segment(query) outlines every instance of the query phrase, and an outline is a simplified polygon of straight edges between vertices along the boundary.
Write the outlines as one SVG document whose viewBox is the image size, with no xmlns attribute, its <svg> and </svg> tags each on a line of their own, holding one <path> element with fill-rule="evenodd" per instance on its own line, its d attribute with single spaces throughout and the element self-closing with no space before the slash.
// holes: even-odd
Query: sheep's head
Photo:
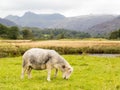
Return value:
<svg viewBox="0 0 120 90">
<path fill-rule="evenodd" d="M 73 71 L 73 68 L 71 66 L 67 66 L 63 65 L 62 66 L 63 78 L 66 79 L 68 79 Z"/>
</svg>

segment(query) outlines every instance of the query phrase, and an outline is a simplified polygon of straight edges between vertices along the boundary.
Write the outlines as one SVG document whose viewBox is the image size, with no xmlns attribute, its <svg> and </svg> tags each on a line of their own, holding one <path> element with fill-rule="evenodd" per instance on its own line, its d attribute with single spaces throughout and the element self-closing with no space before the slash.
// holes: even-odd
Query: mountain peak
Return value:
<svg viewBox="0 0 120 90">
<path fill-rule="evenodd" d="M 30 11 L 27 12 L 25 12 L 24 15 L 34 15 L 36 14 Z"/>
<path fill-rule="evenodd" d="M 65 16 L 58 13 L 50 14 L 37 14 L 33 12 L 29 11 L 27 12 L 25 12 L 23 16 L 20 17 L 16 16 L 10 15 L 6 17 L 5 18 L 14 22 L 18 24 L 19 25 L 24 26 L 39 27 L 43 28 L 48 26 L 50 23 L 50 25 L 58 21 L 58 20 L 62 20 L 66 18 Z"/>
<path fill-rule="evenodd" d="M 26 11 L 22 17 L 30 18 L 38 16 L 38 15 L 32 12 L 28 11 L 27 13 Z"/>
<path fill-rule="evenodd" d="M 64 19 L 65 17 L 65 16 L 58 13 L 48 14 L 37 14 L 30 11 L 26 12 L 25 13 L 22 17 L 27 18 L 33 18 L 36 19 L 34 18 L 42 19 L 51 20 L 54 19 L 52 20 L 57 19 Z"/>
</svg>

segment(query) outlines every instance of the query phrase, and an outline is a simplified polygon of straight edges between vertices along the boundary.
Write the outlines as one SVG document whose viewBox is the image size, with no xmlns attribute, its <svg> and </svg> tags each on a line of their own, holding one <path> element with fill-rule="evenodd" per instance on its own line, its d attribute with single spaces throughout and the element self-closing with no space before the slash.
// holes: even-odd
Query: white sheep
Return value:
<svg viewBox="0 0 120 90">
<path fill-rule="evenodd" d="M 23 56 L 22 71 L 22 72 L 21 78 L 24 78 L 24 74 L 27 70 L 28 76 L 28 78 L 31 78 L 31 70 L 33 69 L 38 70 L 42 70 L 47 69 L 48 73 L 47 80 L 50 81 L 51 70 L 54 68 L 56 69 L 55 76 L 56 78 L 58 70 L 60 69 L 63 73 L 63 77 L 64 79 L 68 79 L 73 71 L 73 69 L 68 62 L 55 51 L 53 50 L 45 49 L 33 48 L 31 49 L 26 51 Z"/>
</svg>

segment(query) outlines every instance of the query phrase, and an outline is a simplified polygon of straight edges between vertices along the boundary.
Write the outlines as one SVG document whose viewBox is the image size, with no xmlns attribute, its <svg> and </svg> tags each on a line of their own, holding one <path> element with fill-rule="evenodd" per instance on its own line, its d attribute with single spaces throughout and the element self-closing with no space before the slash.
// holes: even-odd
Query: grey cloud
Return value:
<svg viewBox="0 0 120 90">
<path fill-rule="evenodd" d="M 6 10 L 25 10 L 29 9 L 33 10 L 38 9 L 49 9 L 60 10 L 65 9 L 63 10 L 69 9 L 77 6 L 74 6 L 75 3 L 73 3 L 69 0 L 64 1 L 66 0 L 52 0 L 54 1 L 46 0 L 41 1 L 43 0 L 39 1 L 41 0 L 25 0 L 27 1 L 23 0 L 18 0 L 20 1 L 16 0 L 6 0 L 0 4 L 1 9 Z M 5 4 L 3 3 L 8 2 Z"/>
<path fill-rule="evenodd" d="M 56 12 L 65 14 L 69 16 L 69 15 L 73 16 L 71 15 L 80 15 L 92 13 L 94 14 L 99 13 L 99 14 L 104 13 L 102 14 L 107 13 L 119 13 L 120 7 L 120 1 L 118 0 L 3 0 L 0 4 L 0 12 L 4 12 L 0 14 L 2 15 L 1 16 L 7 15 L 8 14 L 12 14 L 14 11 L 15 13 L 13 14 L 17 14 L 16 12 L 20 12 L 19 13 L 26 11 L 35 11 L 50 12 L 54 12 L 52 13 Z"/>
</svg>

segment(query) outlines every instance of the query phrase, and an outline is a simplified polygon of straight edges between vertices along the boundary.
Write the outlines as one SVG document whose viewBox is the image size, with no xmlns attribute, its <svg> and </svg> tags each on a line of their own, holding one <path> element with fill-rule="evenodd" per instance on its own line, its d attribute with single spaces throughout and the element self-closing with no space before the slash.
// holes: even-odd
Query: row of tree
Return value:
<svg viewBox="0 0 120 90">
<path fill-rule="evenodd" d="M 40 29 L 42 30 L 34 28 L 28 28 L 30 29 L 26 28 L 25 29 L 24 28 L 22 32 L 26 32 L 28 34 L 25 35 L 24 33 L 25 37 L 25 38 L 29 38 L 42 39 L 57 39 L 72 38 L 87 38 L 91 37 L 90 34 L 82 32 L 73 31 L 62 29 Z"/>
<path fill-rule="evenodd" d="M 0 24 L 0 38 L 13 39 L 57 39 L 72 38 L 87 38 L 91 37 L 90 34 L 82 32 L 74 31 L 67 30 L 63 29 L 46 29 L 32 28 L 26 27 L 22 28 L 18 28 L 17 26 L 8 27 L 4 25 Z"/>
<path fill-rule="evenodd" d="M 76 39 L 83 38 L 89 38 L 92 36 L 88 33 L 81 32 L 77 31 L 74 31 L 62 29 L 45 29 L 35 28 L 25 27 L 19 28 L 16 26 L 8 27 L 4 25 L 0 24 L 0 38 L 13 39 L 44 39 L 42 40 L 47 39 L 45 40 L 50 39 L 61 39 L 68 38 L 72 39 L 76 38 L 74 39 L 78 38 Z M 120 29 L 115 31 L 114 31 L 109 34 L 108 37 L 110 39 L 120 39 Z"/>
</svg>

